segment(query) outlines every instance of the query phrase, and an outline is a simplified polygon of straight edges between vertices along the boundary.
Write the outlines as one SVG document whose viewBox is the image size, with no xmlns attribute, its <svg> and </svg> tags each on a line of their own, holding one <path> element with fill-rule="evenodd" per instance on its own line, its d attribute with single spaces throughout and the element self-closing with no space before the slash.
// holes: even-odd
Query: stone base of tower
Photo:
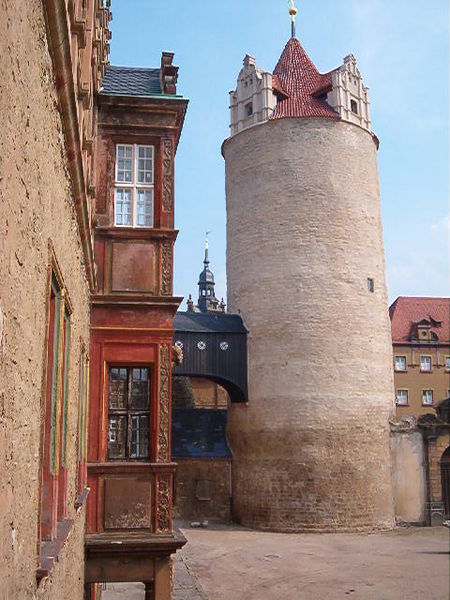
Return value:
<svg viewBox="0 0 450 600">
<path fill-rule="evenodd" d="M 233 501 L 233 520 L 250 528 L 283 532 L 343 532 L 388 529 L 394 527 L 394 519 L 389 457 L 389 442 L 387 429 L 381 423 L 377 428 L 372 421 L 369 428 L 357 421 L 340 430 L 306 428 L 302 431 L 265 431 L 246 428 L 245 406 L 233 406 L 230 414 L 228 438 L 234 454 L 232 475 Z"/>
</svg>

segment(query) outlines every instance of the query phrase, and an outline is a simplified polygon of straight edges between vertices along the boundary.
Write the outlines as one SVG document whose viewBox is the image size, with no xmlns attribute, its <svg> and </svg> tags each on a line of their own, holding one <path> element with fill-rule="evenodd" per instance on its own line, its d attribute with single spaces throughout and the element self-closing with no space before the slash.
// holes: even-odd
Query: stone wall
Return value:
<svg viewBox="0 0 450 600">
<path fill-rule="evenodd" d="M 429 489 L 429 503 L 427 507 L 429 515 L 429 520 L 431 525 L 440 525 L 444 518 L 443 495 L 441 473 L 441 467 L 440 462 L 444 453 L 450 446 L 450 431 L 446 428 L 441 431 L 439 435 L 433 436 L 428 439 L 428 447 Z"/>
<path fill-rule="evenodd" d="M 425 452 L 423 437 L 417 426 L 414 418 L 407 418 L 391 422 L 391 449 L 392 475 L 395 517 L 398 523 L 408 523 L 424 525 L 426 521 L 426 475 Z"/>
<path fill-rule="evenodd" d="M 231 477 L 231 459 L 191 459 L 177 459 L 177 468 L 174 481 L 175 492 L 174 497 L 174 510 L 176 515 L 188 520 L 212 520 L 227 521 L 231 520 L 230 507 Z"/>
<path fill-rule="evenodd" d="M 192 377 L 176 376 L 173 377 L 172 392 L 172 408 L 190 408 L 195 409 L 199 408 L 210 409 L 228 409 L 228 394 L 226 390 L 216 383 L 209 379 Z"/>
<path fill-rule="evenodd" d="M 78 409 L 78 378 L 81 341 L 89 345 L 89 294 L 63 142 L 63 136 L 47 40 L 42 0 L 0 0 L 0 113 L 3 119 L 0 135 L 0 309 L 2 316 L 0 352 L 0 576 L 3 597 L 13 600 L 37 597 L 55 600 L 83 598 L 83 552 L 84 508 L 77 513 L 74 507 L 76 496 L 76 448 Z M 69 390 L 68 479 L 67 516 L 74 520 L 74 526 L 51 576 L 36 590 L 36 572 L 38 561 L 38 543 L 43 410 L 43 389 L 47 312 L 49 240 L 53 246 L 73 308 L 73 320 Z"/>
<path fill-rule="evenodd" d="M 281 119 L 254 126 L 226 140 L 222 148 L 226 163 L 228 304 L 230 312 L 240 312 L 249 330 L 249 404 L 230 406 L 228 436 L 233 453 L 233 516 L 247 526 L 284 531 L 361 529 L 393 526 L 393 505 L 390 469 L 388 420 L 394 409 L 392 352 L 386 288 L 375 139 L 368 132 L 351 123 L 312 119 Z M 367 288 L 373 282 L 374 292 Z"/>
</svg>

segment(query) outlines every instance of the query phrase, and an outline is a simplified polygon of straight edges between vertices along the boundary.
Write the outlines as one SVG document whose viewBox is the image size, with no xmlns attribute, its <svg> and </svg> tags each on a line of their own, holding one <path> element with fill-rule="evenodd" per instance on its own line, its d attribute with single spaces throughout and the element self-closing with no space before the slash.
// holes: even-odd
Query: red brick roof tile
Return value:
<svg viewBox="0 0 450 600">
<path fill-rule="evenodd" d="M 431 322 L 431 331 L 437 335 L 439 343 L 450 343 L 450 298 L 420 297 L 399 297 L 391 306 L 389 311 L 391 322 L 392 339 L 394 343 L 401 343 L 408 342 L 415 327 L 419 322 L 425 319 Z M 433 322 L 441 322 L 441 326 L 434 325 Z"/>
<path fill-rule="evenodd" d="M 280 98 L 271 118 L 273 119 L 289 117 L 322 117 L 336 119 L 340 118 L 338 114 L 323 100 L 315 96 L 320 91 L 325 91 L 331 87 L 331 73 L 321 74 L 306 53 L 297 38 L 291 38 L 286 45 L 282 54 L 275 68 L 274 73 L 283 91 L 289 96 L 285 99 Z"/>
</svg>

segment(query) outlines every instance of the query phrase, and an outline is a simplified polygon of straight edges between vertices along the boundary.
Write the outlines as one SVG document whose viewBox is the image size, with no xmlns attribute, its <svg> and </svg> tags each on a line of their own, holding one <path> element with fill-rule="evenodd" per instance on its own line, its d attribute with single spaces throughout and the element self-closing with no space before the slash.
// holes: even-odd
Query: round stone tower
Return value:
<svg viewBox="0 0 450 600">
<path fill-rule="evenodd" d="M 346 57 L 342 67 L 321 75 L 294 36 L 288 42 L 273 73 L 261 71 L 251 56 L 245 57 L 236 90 L 231 93 L 231 134 L 222 147 L 226 165 L 228 311 L 241 313 L 249 330 L 249 403 L 230 407 L 228 435 L 233 454 L 233 506 L 235 518 L 245 526 L 282 531 L 325 531 L 391 527 L 393 519 L 388 420 L 394 409 L 392 354 L 386 287 L 377 166 L 377 139 L 370 129 L 368 89 L 364 86 L 353 55 Z"/>
</svg>

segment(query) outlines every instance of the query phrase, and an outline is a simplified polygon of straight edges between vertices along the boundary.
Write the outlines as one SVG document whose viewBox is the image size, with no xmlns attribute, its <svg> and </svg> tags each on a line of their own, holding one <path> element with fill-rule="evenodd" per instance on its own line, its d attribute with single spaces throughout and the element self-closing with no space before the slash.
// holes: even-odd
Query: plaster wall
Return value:
<svg viewBox="0 0 450 600">
<path fill-rule="evenodd" d="M 319 119 L 280 119 L 251 127 L 225 141 L 223 149 L 226 164 L 228 305 L 230 312 L 240 311 L 249 331 L 249 403 L 230 406 L 227 436 L 233 452 L 233 516 L 247 526 L 284 531 L 364 529 L 390 527 L 393 522 L 393 504 L 390 468 L 388 419 L 394 409 L 392 354 L 386 287 L 375 142 L 370 133 L 353 124 Z M 374 281 L 374 292 L 368 291 L 368 277 Z"/>
<path fill-rule="evenodd" d="M 10 600 L 37 598 L 78 600 L 83 597 L 83 559 L 84 509 L 75 512 L 76 486 L 76 446 L 78 411 L 78 380 L 81 339 L 89 347 L 89 296 L 65 153 L 51 60 L 47 44 L 42 0 L 0 0 L 0 113 L 3 119 L 0 134 L 0 311 L 2 315 L 0 333 L 0 574 L 2 598 Z M 38 563 L 38 541 L 43 410 L 43 386 L 47 316 L 46 298 L 48 291 L 49 240 L 51 240 L 73 307 L 73 320 L 69 390 L 68 477 L 67 516 L 74 520 L 74 526 L 51 575 L 36 589 L 36 571 Z"/>
<path fill-rule="evenodd" d="M 397 522 L 406 523 L 425 524 L 426 494 L 426 479 L 424 447 L 422 434 L 416 430 L 392 432 L 391 437 L 392 477 L 395 515 Z"/>
</svg>

